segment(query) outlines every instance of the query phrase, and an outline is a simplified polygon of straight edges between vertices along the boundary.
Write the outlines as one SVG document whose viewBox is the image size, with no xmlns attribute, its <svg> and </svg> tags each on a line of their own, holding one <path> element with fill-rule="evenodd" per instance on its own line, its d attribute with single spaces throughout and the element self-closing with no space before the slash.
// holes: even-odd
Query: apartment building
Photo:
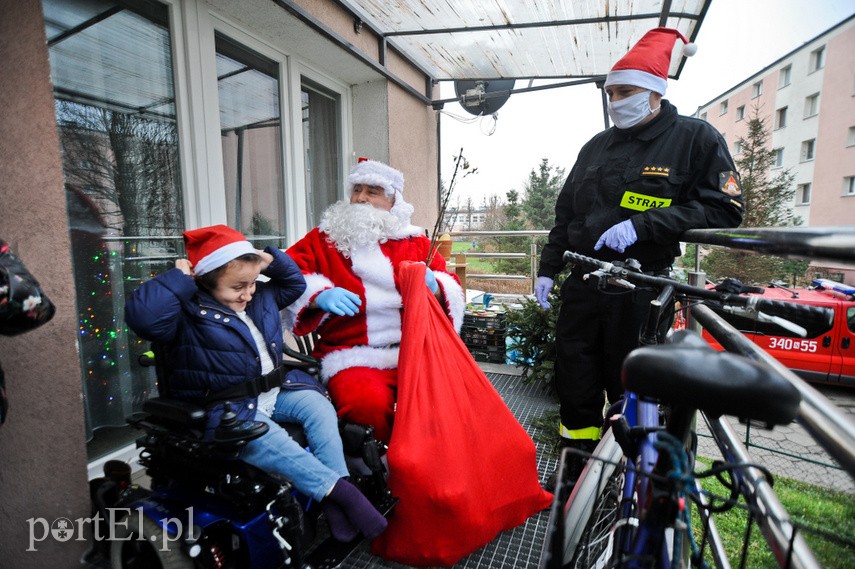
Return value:
<svg viewBox="0 0 855 569">
<path fill-rule="evenodd" d="M 700 107 L 695 115 L 716 127 L 725 137 L 733 155 L 737 160 L 741 151 L 739 139 L 747 135 L 748 123 L 756 107 L 771 130 L 770 143 L 776 157 L 771 176 L 787 168 L 795 175 L 794 212 L 806 226 L 831 226 L 855 224 L 855 14 L 792 51 Z M 851 280 L 855 279 L 855 270 L 839 270 Z"/>
</svg>

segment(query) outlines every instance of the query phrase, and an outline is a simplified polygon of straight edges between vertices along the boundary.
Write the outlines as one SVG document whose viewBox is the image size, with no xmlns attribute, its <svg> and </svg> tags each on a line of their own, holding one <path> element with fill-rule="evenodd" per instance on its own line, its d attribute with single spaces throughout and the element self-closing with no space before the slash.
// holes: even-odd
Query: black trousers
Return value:
<svg viewBox="0 0 855 569">
<path fill-rule="evenodd" d="M 556 327 L 556 340 L 555 385 L 559 400 L 561 423 L 568 429 L 573 430 L 602 426 L 605 396 L 611 404 L 620 399 L 623 389 L 620 380 L 621 365 L 626 355 L 638 345 L 639 333 L 647 315 L 650 301 L 656 298 L 657 292 L 652 289 L 635 289 L 630 291 L 615 287 L 601 292 L 572 274 L 562 283 L 561 294 L 562 302 Z M 660 330 L 667 331 L 671 323 L 664 323 Z"/>
</svg>

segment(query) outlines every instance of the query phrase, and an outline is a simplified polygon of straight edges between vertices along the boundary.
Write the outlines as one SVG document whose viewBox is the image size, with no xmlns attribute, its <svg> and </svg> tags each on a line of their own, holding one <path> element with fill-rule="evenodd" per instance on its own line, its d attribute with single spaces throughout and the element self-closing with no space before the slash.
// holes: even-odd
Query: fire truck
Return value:
<svg viewBox="0 0 855 569">
<path fill-rule="evenodd" d="M 765 298 L 789 302 L 824 306 L 834 309 L 834 318 L 832 324 L 813 322 L 792 322 L 773 317 L 762 317 L 758 321 L 748 316 L 726 312 L 711 306 L 719 314 L 747 337 L 801 377 L 809 382 L 855 387 L 855 286 L 847 285 L 825 279 L 816 279 L 809 288 L 790 288 L 782 286 L 770 286 L 760 293 Z M 704 331 L 704 338 L 715 348 L 722 349 L 714 339 Z"/>
</svg>

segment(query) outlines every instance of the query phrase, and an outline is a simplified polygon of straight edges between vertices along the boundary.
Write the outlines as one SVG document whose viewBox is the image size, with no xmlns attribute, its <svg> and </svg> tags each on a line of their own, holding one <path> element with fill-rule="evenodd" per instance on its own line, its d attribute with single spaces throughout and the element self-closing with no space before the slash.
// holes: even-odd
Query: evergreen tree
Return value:
<svg viewBox="0 0 855 569">
<path fill-rule="evenodd" d="M 506 193 L 507 202 L 503 209 L 504 218 L 499 229 L 509 231 L 525 230 L 525 221 L 523 217 L 523 209 L 519 201 L 519 195 L 517 191 L 512 189 Z M 492 239 L 491 249 L 498 252 L 526 252 L 530 241 L 529 237 L 497 237 Z M 494 263 L 494 267 L 497 272 L 503 274 L 527 274 L 529 270 L 528 260 L 524 259 L 499 259 Z"/>
<path fill-rule="evenodd" d="M 566 177 L 563 169 L 550 165 L 548 159 L 543 158 L 537 170 L 533 169 L 530 173 L 525 188 L 525 196 L 521 206 L 529 227 L 533 229 L 551 229 L 554 219 L 554 214 L 556 201 Z"/>
<path fill-rule="evenodd" d="M 742 150 L 735 162 L 740 173 L 744 204 L 744 215 L 741 227 L 782 227 L 799 225 L 802 221 L 794 215 L 792 207 L 794 192 L 793 184 L 794 176 L 789 170 L 784 170 L 774 176 L 769 175 L 775 160 L 775 151 L 769 148 L 769 132 L 766 118 L 760 116 L 760 108 L 755 106 L 748 124 L 747 135 L 739 139 L 738 144 Z M 715 248 L 702 260 L 702 267 L 711 279 L 730 277 L 737 278 L 747 283 L 764 284 L 776 279 L 787 278 L 794 269 L 792 265 L 777 257 L 742 251 Z M 807 270 L 808 262 L 802 262 L 802 273 Z"/>
</svg>

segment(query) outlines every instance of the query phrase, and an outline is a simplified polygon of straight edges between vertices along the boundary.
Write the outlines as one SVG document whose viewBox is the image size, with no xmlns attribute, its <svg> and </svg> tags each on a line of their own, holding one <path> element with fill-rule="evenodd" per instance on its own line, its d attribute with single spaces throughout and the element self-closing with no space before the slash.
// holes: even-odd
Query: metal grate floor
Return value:
<svg viewBox="0 0 855 569">
<path fill-rule="evenodd" d="M 501 533 L 491 542 L 458 562 L 452 567 L 459 569 L 533 569 L 538 566 L 549 513 L 548 508 L 528 519 L 524 524 Z M 556 404 L 538 385 L 522 383 L 520 376 L 487 371 L 487 376 L 517 419 L 536 442 L 538 471 L 542 482 L 557 466 L 557 457 L 550 454 L 547 443 L 538 442 L 540 429 L 532 426 L 531 421 L 554 409 Z M 374 557 L 369 552 L 369 545 L 365 542 L 340 566 L 345 569 L 371 569 L 378 568 L 401 569 L 408 566 Z"/>
</svg>

